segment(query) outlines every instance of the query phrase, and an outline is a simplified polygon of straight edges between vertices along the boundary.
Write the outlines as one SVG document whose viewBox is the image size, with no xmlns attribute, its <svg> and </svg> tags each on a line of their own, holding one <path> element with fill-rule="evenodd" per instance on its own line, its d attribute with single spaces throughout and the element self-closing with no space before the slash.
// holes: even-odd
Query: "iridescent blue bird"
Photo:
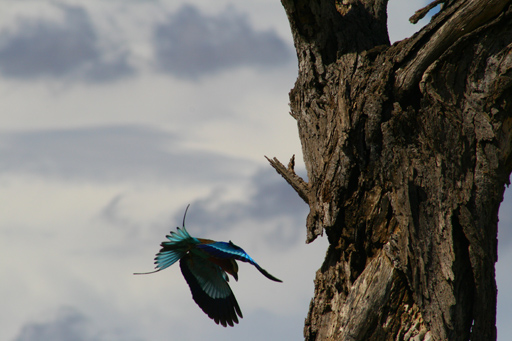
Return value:
<svg viewBox="0 0 512 341">
<path fill-rule="evenodd" d="M 172 231 L 165 237 L 169 240 L 161 243 L 161 250 L 155 256 L 156 271 L 135 274 L 149 274 L 158 272 L 172 265 L 179 260 L 181 271 L 190 288 L 194 300 L 205 313 L 218 324 L 232 326 L 239 322 L 238 317 L 242 318 L 242 312 L 228 283 L 229 279 L 228 273 L 238 281 L 238 267 L 237 260 L 252 264 L 265 276 L 271 280 L 278 282 L 282 282 L 262 268 L 240 247 L 231 242 L 219 242 L 207 239 L 195 238 L 188 233 L 185 227 L 186 214 L 189 206 L 187 206 L 183 220 L 182 228 L 178 227 L 176 232 Z"/>
</svg>

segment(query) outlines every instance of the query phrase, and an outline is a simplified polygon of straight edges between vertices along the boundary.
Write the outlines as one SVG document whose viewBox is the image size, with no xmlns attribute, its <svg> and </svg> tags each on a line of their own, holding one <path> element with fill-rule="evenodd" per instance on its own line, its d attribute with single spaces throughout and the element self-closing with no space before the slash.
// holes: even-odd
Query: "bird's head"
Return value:
<svg viewBox="0 0 512 341">
<path fill-rule="evenodd" d="M 233 259 L 229 259 L 229 266 L 226 266 L 224 269 L 226 272 L 233 276 L 233 277 L 237 282 L 238 280 L 238 266 L 237 262 Z"/>
</svg>

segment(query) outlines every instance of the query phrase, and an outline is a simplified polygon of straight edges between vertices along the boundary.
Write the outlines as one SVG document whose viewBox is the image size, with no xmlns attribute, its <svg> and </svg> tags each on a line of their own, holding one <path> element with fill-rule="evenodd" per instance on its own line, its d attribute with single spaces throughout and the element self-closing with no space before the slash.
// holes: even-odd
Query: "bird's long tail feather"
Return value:
<svg viewBox="0 0 512 341">
<path fill-rule="evenodd" d="M 158 269 L 150 272 L 138 273 L 132 273 L 135 275 L 142 275 L 151 274 L 161 271 L 161 269 Z"/>
</svg>

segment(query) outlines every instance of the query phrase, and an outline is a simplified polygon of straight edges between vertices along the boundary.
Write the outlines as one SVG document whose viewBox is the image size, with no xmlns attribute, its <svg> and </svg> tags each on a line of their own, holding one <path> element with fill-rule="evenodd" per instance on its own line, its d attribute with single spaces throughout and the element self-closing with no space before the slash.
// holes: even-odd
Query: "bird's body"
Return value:
<svg viewBox="0 0 512 341">
<path fill-rule="evenodd" d="M 271 275 L 257 264 L 243 249 L 231 242 L 219 242 L 211 240 L 192 237 L 185 228 L 186 210 L 182 227 L 166 236 L 168 240 L 161 243 L 161 249 L 155 258 L 156 270 L 145 274 L 158 272 L 172 265 L 179 260 L 182 273 L 190 288 L 194 300 L 205 313 L 218 324 L 233 326 L 238 321 L 238 317 L 243 318 L 240 308 L 228 283 L 229 279 L 228 273 L 238 281 L 238 267 L 237 260 L 249 263 L 255 266 L 263 275 L 272 280 L 278 282 L 283 282 Z"/>
</svg>

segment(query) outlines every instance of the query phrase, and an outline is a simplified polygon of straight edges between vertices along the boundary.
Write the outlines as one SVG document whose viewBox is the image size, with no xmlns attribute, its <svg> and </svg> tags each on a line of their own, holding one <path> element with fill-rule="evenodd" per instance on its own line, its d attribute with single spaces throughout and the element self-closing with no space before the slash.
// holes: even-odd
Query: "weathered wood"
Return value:
<svg viewBox="0 0 512 341">
<path fill-rule="evenodd" d="M 299 75 L 290 95 L 291 114 L 297 121 L 309 182 L 304 181 L 276 159 L 268 160 L 310 206 L 307 222 L 307 241 L 311 242 L 325 231 L 330 244 L 323 266 L 317 273 L 315 289 L 304 331 L 307 340 L 492 340 L 496 338 L 495 320 L 496 294 L 494 271 L 496 256 L 497 213 L 512 167 L 512 13 L 509 0 L 453 0 L 423 29 L 412 37 L 390 47 L 386 30 L 386 0 L 370 0 L 282 0 L 291 25 L 299 63 Z"/>
<path fill-rule="evenodd" d="M 276 171 L 288 182 L 305 202 L 309 204 L 310 196 L 309 187 L 307 183 L 300 177 L 296 174 L 294 170 L 295 161 L 295 156 L 294 154 L 287 168 L 276 158 L 270 159 L 265 156 L 265 157 Z"/>
<path fill-rule="evenodd" d="M 399 94 L 407 93 L 413 87 L 417 85 L 425 70 L 462 36 L 470 34 L 471 32 L 502 12 L 503 8 L 511 2 L 508 0 L 471 0 L 469 1 L 460 1 L 453 5 L 450 9 L 438 16 L 434 22 L 430 31 L 429 40 L 418 49 L 414 49 L 415 56 L 397 70 L 395 85 Z"/>
</svg>

